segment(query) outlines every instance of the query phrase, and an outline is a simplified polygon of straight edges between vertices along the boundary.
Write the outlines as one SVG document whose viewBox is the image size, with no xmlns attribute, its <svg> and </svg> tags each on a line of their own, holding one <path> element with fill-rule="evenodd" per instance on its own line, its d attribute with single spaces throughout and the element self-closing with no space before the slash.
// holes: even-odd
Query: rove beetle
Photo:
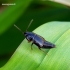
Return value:
<svg viewBox="0 0 70 70">
<path fill-rule="evenodd" d="M 31 24 L 33 20 L 34 19 L 32 19 L 29 24 L 25 32 L 24 32 L 14 24 L 14 25 L 18 30 L 22 32 L 28 41 L 29 42 L 33 41 L 32 42 L 31 47 L 32 50 L 32 46 L 34 43 L 37 47 L 38 45 L 38 47 L 41 51 L 41 47 L 42 48 L 48 49 L 55 48 L 55 45 L 45 40 L 44 38 L 37 34 L 32 32 L 28 32 L 27 30 Z"/>
</svg>

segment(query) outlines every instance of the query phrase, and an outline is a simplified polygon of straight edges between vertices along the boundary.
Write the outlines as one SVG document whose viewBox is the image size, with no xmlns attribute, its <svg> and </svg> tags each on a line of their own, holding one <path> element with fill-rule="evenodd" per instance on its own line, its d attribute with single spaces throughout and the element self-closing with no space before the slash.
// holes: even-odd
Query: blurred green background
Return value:
<svg viewBox="0 0 70 70">
<path fill-rule="evenodd" d="M 38 0 L 40 1 L 33 0 L 35 1 L 29 0 L 24 1 L 16 0 L 12 0 L 14 1 L 8 0 L 0 0 L 0 67 L 4 65 L 9 59 L 15 51 L 19 45 L 23 40 L 25 38 L 23 34 L 16 29 L 13 25 L 15 24 L 24 31 L 25 31 L 28 25 L 32 18 L 34 20 L 29 29 L 28 30 L 28 31 L 32 31 L 39 26 L 47 22 L 54 21 L 70 21 L 70 7 L 65 5 L 54 2 L 48 1 L 44 1 Z M 11 4 L 15 3 L 15 5 L 11 5 L 7 6 L 8 5 L 2 5 L 3 3 L 8 4 L 13 3 Z"/>
</svg>

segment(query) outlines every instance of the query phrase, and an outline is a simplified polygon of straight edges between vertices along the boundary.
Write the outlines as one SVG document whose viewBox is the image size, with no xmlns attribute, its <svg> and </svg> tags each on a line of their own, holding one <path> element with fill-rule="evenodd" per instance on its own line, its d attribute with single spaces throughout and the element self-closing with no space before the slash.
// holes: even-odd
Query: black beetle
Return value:
<svg viewBox="0 0 70 70">
<path fill-rule="evenodd" d="M 41 48 L 50 49 L 50 48 L 54 48 L 55 46 L 55 45 L 45 40 L 44 38 L 37 34 L 32 32 L 28 32 L 26 29 L 26 32 L 24 32 L 15 25 L 14 26 L 23 33 L 28 41 L 29 42 L 33 41 L 32 42 L 31 47 L 32 50 L 32 46 L 34 43 L 37 47 L 38 45 L 38 47 L 41 51 Z M 27 28 L 28 29 L 31 24 L 33 20 L 33 18 Z"/>
</svg>

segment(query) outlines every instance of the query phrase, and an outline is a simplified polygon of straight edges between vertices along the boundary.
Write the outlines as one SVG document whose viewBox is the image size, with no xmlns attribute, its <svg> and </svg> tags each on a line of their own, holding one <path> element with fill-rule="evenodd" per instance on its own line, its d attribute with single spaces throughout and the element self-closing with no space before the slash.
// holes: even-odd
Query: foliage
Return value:
<svg viewBox="0 0 70 70">
<path fill-rule="evenodd" d="M 70 51 L 69 50 L 69 37 L 70 29 L 69 31 L 70 25 L 69 23 L 70 19 L 70 10 L 67 6 L 61 5 L 58 3 L 53 2 L 49 1 L 42 2 L 40 1 L 33 1 L 32 4 L 31 1 L 32 0 L 21 1 L 17 0 L 15 1 L 16 5 L 17 6 L 9 6 L 5 9 L 4 10 L 0 15 L 1 15 L 0 20 L 0 58 L 0 66 L 2 66 L 1 68 L 0 69 L 3 70 L 24 70 L 22 69 L 29 70 L 33 70 L 35 69 L 40 70 L 44 69 L 53 70 L 68 70 L 70 69 L 69 66 L 70 65 L 69 63 L 70 57 L 68 56 Z M 24 31 L 25 31 L 31 19 L 35 19 L 34 20 L 32 24 L 28 30 L 30 31 L 34 30 L 34 32 L 42 36 L 47 40 L 55 44 L 56 46 L 56 48 L 48 50 L 47 48 L 46 50 L 42 49 L 46 52 L 46 54 L 41 51 L 36 47 L 38 46 L 33 45 L 33 50 L 31 50 L 31 46 L 30 48 L 31 43 L 28 43 L 25 39 L 22 43 L 20 42 L 24 39 L 23 35 L 12 25 L 15 24 Z M 56 22 L 51 22 L 48 21 L 58 21 Z M 30 2 L 31 4 L 31 5 L 29 7 Z M 17 49 L 18 44 L 19 46 Z M 43 23 L 45 25 L 42 25 Z M 62 22 L 57 22 L 60 21 Z M 45 22 L 49 22 L 48 23 Z M 3 66 L 1 65 L 5 65 Z M 43 26 L 40 26 L 41 25 Z M 38 29 L 35 29 L 36 28 Z"/>
</svg>

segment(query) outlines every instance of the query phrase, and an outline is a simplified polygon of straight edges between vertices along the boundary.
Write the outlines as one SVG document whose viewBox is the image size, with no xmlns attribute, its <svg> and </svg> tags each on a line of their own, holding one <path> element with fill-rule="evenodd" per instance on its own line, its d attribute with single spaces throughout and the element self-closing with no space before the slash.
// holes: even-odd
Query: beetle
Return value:
<svg viewBox="0 0 70 70">
<path fill-rule="evenodd" d="M 48 49 L 55 48 L 55 45 L 50 42 L 46 41 L 43 37 L 37 34 L 32 32 L 28 32 L 27 30 L 31 24 L 33 20 L 34 19 L 32 19 L 29 24 L 25 32 L 24 32 L 18 27 L 14 24 L 15 27 L 24 34 L 25 38 L 29 41 L 27 42 L 32 42 L 31 47 L 32 50 L 32 45 L 35 44 L 41 51 L 41 47 L 42 48 Z"/>
</svg>

